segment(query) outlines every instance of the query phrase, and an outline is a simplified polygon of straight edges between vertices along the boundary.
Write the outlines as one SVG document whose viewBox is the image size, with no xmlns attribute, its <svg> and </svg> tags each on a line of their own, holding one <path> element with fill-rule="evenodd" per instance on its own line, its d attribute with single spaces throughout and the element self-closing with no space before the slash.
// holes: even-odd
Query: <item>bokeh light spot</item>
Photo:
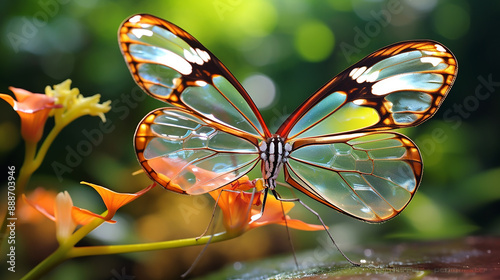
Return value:
<svg viewBox="0 0 500 280">
<path fill-rule="evenodd" d="M 426 12 L 430 11 L 435 8 L 435 7 L 437 4 L 437 0 L 418 0 L 420 1 L 405 0 L 404 3 L 405 1 L 404 5 L 409 5 L 419 11 Z"/>
<path fill-rule="evenodd" d="M 272 105 L 276 98 L 276 88 L 274 82 L 268 77 L 262 74 L 255 74 L 250 76 L 243 81 L 243 86 L 248 92 L 259 109 L 264 109 Z"/>
<path fill-rule="evenodd" d="M 301 57 L 308 61 L 315 62 L 323 60 L 329 56 L 333 49 L 334 45 L 334 34 L 326 25 L 318 21 L 310 21 L 300 26 L 295 34 L 295 47 Z"/>
<path fill-rule="evenodd" d="M 467 33 L 469 29 L 470 25 L 470 16 L 468 12 L 463 7 L 453 4 L 443 4 L 437 8 L 433 16 L 434 27 L 437 33 L 448 39 L 457 39 L 461 37 Z"/>
<path fill-rule="evenodd" d="M 332 8 L 338 11 L 351 11 L 352 9 L 352 1 L 350 0 L 331 0 L 328 2 Z"/>
<path fill-rule="evenodd" d="M 261 37 L 266 36 L 274 30 L 277 20 L 277 13 L 273 5 L 266 1 L 258 0 L 260 1 L 249 1 L 235 7 L 232 15 L 229 20 L 232 27 L 233 27 L 231 32 L 238 33 L 242 33 L 249 36 L 256 37 Z"/>
</svg>

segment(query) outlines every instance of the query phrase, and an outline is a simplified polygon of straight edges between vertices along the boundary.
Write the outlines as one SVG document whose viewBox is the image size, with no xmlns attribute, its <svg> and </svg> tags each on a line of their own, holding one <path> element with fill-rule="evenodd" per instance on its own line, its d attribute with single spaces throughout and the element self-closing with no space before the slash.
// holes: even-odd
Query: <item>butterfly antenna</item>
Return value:
<svg viewBox="0 0 500 280">
<path fill-rule="evenodd" d="M 345 255 L 341 249 L 338 246 L 334 240 L 332 235 L 331 234 L 328 230 L 320 215 L 307 205 L 298 198 L 288 199 L 281 198 L 276 192 L 277 191 L 273 190 L 273 193 L 278 200 L 285 202 L 298 202 L 305 208 L 316 216 L 322 225 L 324 229 L 328 235 L 330 239 L 336 248 L 341 254 L 351 265 L 356 266 L 361 266 L 361 264 L 353 261 Z"/>
<path fill-rule="evenodd" d="M 293 242 L 292 241 L 291 234 L 290 230 L 288 226 L 286 213 L 285 213 L 283 205 L 283 201 L 279 200 L 281 205 L 282 213 L 284 218 L 285 224 L 286 229 L 289 243 L 291 247 L 294 259 L 295 264 L 297 269 L 299 269 L 299 267 L 296 255 L 294 248 Z M 278 195 L 277 192 L 273 191 L 274 196 Z"/>
</svg>

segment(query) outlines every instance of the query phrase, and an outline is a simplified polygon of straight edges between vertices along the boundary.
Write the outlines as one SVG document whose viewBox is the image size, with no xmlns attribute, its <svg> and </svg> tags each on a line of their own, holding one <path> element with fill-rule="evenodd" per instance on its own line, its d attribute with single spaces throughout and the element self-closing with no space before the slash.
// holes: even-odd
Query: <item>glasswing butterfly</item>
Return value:
<svg viewBox="0 0 500 280">
<path fill-rule="evenodd" d="M 183 194 L 202 194 L 212 191 L 236 180 L 247 173 L 260 162 L 263 176 L 266 184 L 265 195 L 270 189 L 276 197 L 276 178 L 282 168 L 287 183 L 312 198 L 342 213 L 367 222 L 380 222 L 388 220 L 402 211 L 412 198 L 420 183 L 423 167 L 421 155 L 416 145 L 406 136 L 388 130 L 418 125 L 433 116 L 450 90 L 457 73 L 457 62 L 450 50 L 436 41 L 424 40 L 400 42 L 383 48 L 367 56 L 342 72 L 323 86 L 290 115 L 274 135 L 269 131 L 259 111 L 247 92 L 223 64 L 207 49 L 191 35 L 174 24 L 151 15 L 141 14 L 132 16 L 123 23 L 119 31 L 119 41 L 122 53 L 137 84 L 150 96 L 174 106 L 153 110 L 140 122 L 135 134 L 135 147 L 138 159 L 149 177 L 168 190 Z"/>
</svg>

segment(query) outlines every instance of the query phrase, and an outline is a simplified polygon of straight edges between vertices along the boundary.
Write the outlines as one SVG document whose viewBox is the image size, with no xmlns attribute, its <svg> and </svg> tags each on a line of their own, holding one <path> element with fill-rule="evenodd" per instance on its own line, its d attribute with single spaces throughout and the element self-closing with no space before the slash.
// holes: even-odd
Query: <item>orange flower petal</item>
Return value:
<svg viewBox="0 0 500 280">
<path fill-rule="evenodd" d="M 22 222 L 33 222 L 38 221 L 42 219 L 42 215 L 52 220 L 54 220 L 54 212 L 55 198 L 58 192 L 48 190 L 38 187 L 27 196 L 24 194 L 22 194 L 23 199 L 26 203 L 21 204 L 19 208 L 19 216 L 23 217 Z"/>
<path fill-rule="evenodd" d="M 250 200 L 251 196 L 248 196 L 248 193 L 238 192 L 240 193 L 225 191 L 221 193 L 221 197 L 219 201 L 219 205 L 224 216 L 223 223 L 226 230 L 230 231 L 245 231 L 250 220 L 251 206 Z"/>
<path fill-rule="evenodd" d="M 1 98 L 10 104 L 10 106 L 14 108 L 15 107 L 17 102 L 15 100 L 12 96 L 5 94 L 0 94 L 0 98 Z"/>
<path fill-rule="evenodd" d="M 17 99 L 17 101 L 14 101 L 13 109 L 19 112 L 30 113 L 34 113 L 41 110 L 48 109 L 56 108 L 60 108 L 62 105 L 55 104 L 55 99 L 44 94 L 36 93 L 32 93 L 26 90 L 18 88 L 12 87 L 8 88 L 13 92 Z"/>
<path fill-rule="evenodd" d="M 100 195 L 108 211 L 107 215 L 103 218 L 106 220 L 110 220 L 115 214 L 118 209 L 136 199 L 157 185 L 153 184 L 138 192 L 133 194 L 127 193 L 118 193 L 98 185 L 82 181 L 81 184 L 85 184 L 95 189 Z"/>
<path fill-rule="evenodd" d="M 243 176 L 236 181 L 228 185 L 229 188 L 234 190 L 245 191 L 249 190 L 257 186 L 256 185 L 257 180 L 250 181 L 247 175 Z"/>
<path fill-rule="evenodd" d="M 233 182 L 215 190 L 208 193 L 213 197 L 214 201 L 215 199 L 216 201 L 220 194 L 223 190 L 238 191 L 245 191 L 249 190 L 253 188 L 259 189 L 256 182 L 259 182 L 256 180 L 250 181 L 248 177 L 246 175 Z M 260 196 L 259 195 L 255 195 L 255 197 L 259 198 Z"/>
<path fill-rule="evenodd" d="M 16 88 L 11 86 L 10 88 L 9 86 L 9 90 L 11 90 L 14 94 L 19 102 L 23 102 L 26 99 L 33 94 L 33 93 L 27 90 L 22 89 L 20 88 Z"/>
<path fill-rule="evenodd" d="M 309 231 L 324 230 L 324 227 L 321 225 L 312 225 L 296 219 L 292 219 L 288 216 L 286 216 L 286 223 L 283 212 L 286 214 L 296 205 L 292 202 L 284 202 L 277 200 L 274 196 L 270 195 L 267 199 L 265 209 L 262 217 L 249 225 L 249 229 L 250 229 L 270 224 L 278 224 L 292 228 Z"/>
<path fill-rule="evenodd" d="M 53 221 L 55 221 L 54 210 L 53 204 L 49 206 L 52 206 L 47 208 L 43 206 L 38 204 L 30 199 L 27 198 L 25 194 L 22 194 L 22 197 L 25 202 L 39 212 L 48 218 Z M 55 200 L 53 200 L 53 203 L 55 203 Z M 55 195 L 54 193 L 54 197 L 55 199 Z"/>
<path fill-rule="evenodd" d="M 290 219 L 290 218 L 288 215 L 286 223 L 284 221 L 278 224 L 285 226 L 287 225 L 288 227 L 300 230 L 307 231 L 312 231 L 325 230 L 325 228 L 321 225 L 308 224 L 300 220 L 294 219 Z"/>
<path fill-rule="evenodd" d="M 19 115 L 21 119 L 21 134 L 26 141 L 37 142 L 41 139 L 43 132 L 44 126 L 49 114 L 52 109 L 63 107 L 59 104 L 55 104 L 55 99 L 44 94 L 32 93 L 24 89 L 9 87 L 10 90 L 15 94 L 17 101 L 13 99 L 10 95 L 0 94 L 0 97 L 10 104 Z"/>
<path fill-rule="evenodd" d="M 277 224 L 291 228 L 307 231 L 313 231 L 324 230 L 324 227 L 321 225 L 315 225 L 306 223 L 300 220 L 295 219 L 291 219 L 287 214 L 286 219 L 286 223 L 282 215 L 281 219 L 270 220 L 264 218 L 265 214 L 262 218 L 250 224 L 248 230 L 259 227 L 272 224 Z"/>
<path fill-rule="evenodd" d="M 71 213 L 74 221 L 79 224 L 81 225 L 85 225 L 89 223 L 96 218 L 103 219 L 107 221 L 105 222 L 112 223 L 116 223 L 116 221 L 112 220 L 107 220 L 102 216 L 85 209 L 80 208 L 75 206 L 73 206 Z"/>
</svg>

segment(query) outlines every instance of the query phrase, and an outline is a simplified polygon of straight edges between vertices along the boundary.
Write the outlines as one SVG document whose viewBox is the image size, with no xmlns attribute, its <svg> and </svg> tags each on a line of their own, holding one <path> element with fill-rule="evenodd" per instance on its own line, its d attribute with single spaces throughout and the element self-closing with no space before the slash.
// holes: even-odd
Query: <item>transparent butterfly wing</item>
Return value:
<svg viewBox="0 0 500 280">
<path fill-rule="evenodd" d="M 309 196 L 339 211 L 359 219 L 371 222 L 379 222 L 387 220 L 401 212 L 411 199 L 417 189 L 421 179 L 423 165 L 419 150 L 412 141 L 403 135 L 396 133 L 385 132 L 383 133 L 368 133 L 348 134 L 339 136 L 328 143 L 308 145 L 293 150 L 285 166 L 285 177 L 287 182 Z"/>
<path fill-rule="evenodd" d="M 417 125 L 433 115 L 448 92 L 455 78 L 457 69 L 456 60 L 449 50 L 438 43 L 430 41 L 415 41 L 395 44 L 375 52 L 343 72 L 323 87 L 294 112 L 280 128 L 278 134 L 294 147 L 285 166 L 285 175 L 287 182 L 319 201 L 342 212 L 365 221 L 381 222 L 397 215 L 411 199 L 421 179 L 422 165 L 420 154 L 412 141 L 400 134 L 377 131 Z M 190 35 L 175 25 L 150 15 L 136 15 L 127 20 L 120 29 L 120 45 L 134 79 L 149 95 L 183 109 L 166 108 L 153 111 L 141 122 L 136 133 L 136 150 L 141 163 L 150 176 L 168 189 L 182 193 L 196 194 L 209 191 L 236 180 L 254 167 L 259 160 L 258 142 L 271 136 L 252 100 L 237 81 L 219 60 Z"/>
<path fill-rule="evenodd" d="M 252 142 L 219 129 L 211 125 L 211 121 L 194 115 L 189 110 L 172 107 L 159 109 L 148 114 L 141 122 L 136 130 L 135 143 L 138 158 L 142 166 L 151 178 L 169 190 L 185 194 L 199 194 L 214 190 L 236 180 L 251 170 L 259 160 L 259 149 Z"/>
<path fill-rule="evenodd" d="M 360 219 L 371 222 L 380 222 L 394 217 L 409 203 L 419 184 L 422 172 L 422 160 L 418 149 L 412 141 L 403 135 L 383 131 L 418 125 L 432 116 L 442 103 L 454 81 L 457 73 L 456 59 L 450 51 L 439 43 L 431 41 L 414 41 L 394 44 L 373 53 L 344 71 L 320 89 L 290 116 L 277 132 L 293 147 L 288 161 L 285 165 L 285 178 L 287 182 L 315 199 L 339 211 Z"/>
<path fill-rule="evenodd" d="M 290 140 L 300 139 L 304 141 L 342 134 L 346 133 L 376 131 L 413 126 L 418 125 L 432 116 L 439 107 L 449 91 L 455 79 L 457 71 L 456 59 L 446 47 L 434 41 L 412 41 L 397 43 L 378 50 L 342 72 L 325 85 L 295 111 L 279 129 L 277 133 Z"/>
<path fill-rule="evenodd" d="M 123 23 L 119 32 L 119 39 L 120 47 L 135 80 L 150 96 L 184 109 L 227 128 L 240 136 L 255 142 L 260 138 L 271 136 L 257 108 L 247 93 L 225 66 L 208 50 L 192 36 L 174 24 L 148 14 L 132 16 Z"/>
<path fill-rule="evenodd" d="M 192 36 L 174 24 L 153 16 L 144 14 L 132 16 L 123 23 L 119 31 L 119 41 L 121 49 L 130 71 L 137 84 L 151 96 L 181 109 L 160 109 L 151 113 L 139 124 L 135 138 L 135 146 L 138 159 L 150 177 L 167 189 L 181 193 L 194 194 L 207 192 L 223 186 L 235 180 L 250 170 L 258 162 L 257 144 L 270 134 L 257 108 L 247 93 L 225 66 L 208 50 Z"/>
</svg>

